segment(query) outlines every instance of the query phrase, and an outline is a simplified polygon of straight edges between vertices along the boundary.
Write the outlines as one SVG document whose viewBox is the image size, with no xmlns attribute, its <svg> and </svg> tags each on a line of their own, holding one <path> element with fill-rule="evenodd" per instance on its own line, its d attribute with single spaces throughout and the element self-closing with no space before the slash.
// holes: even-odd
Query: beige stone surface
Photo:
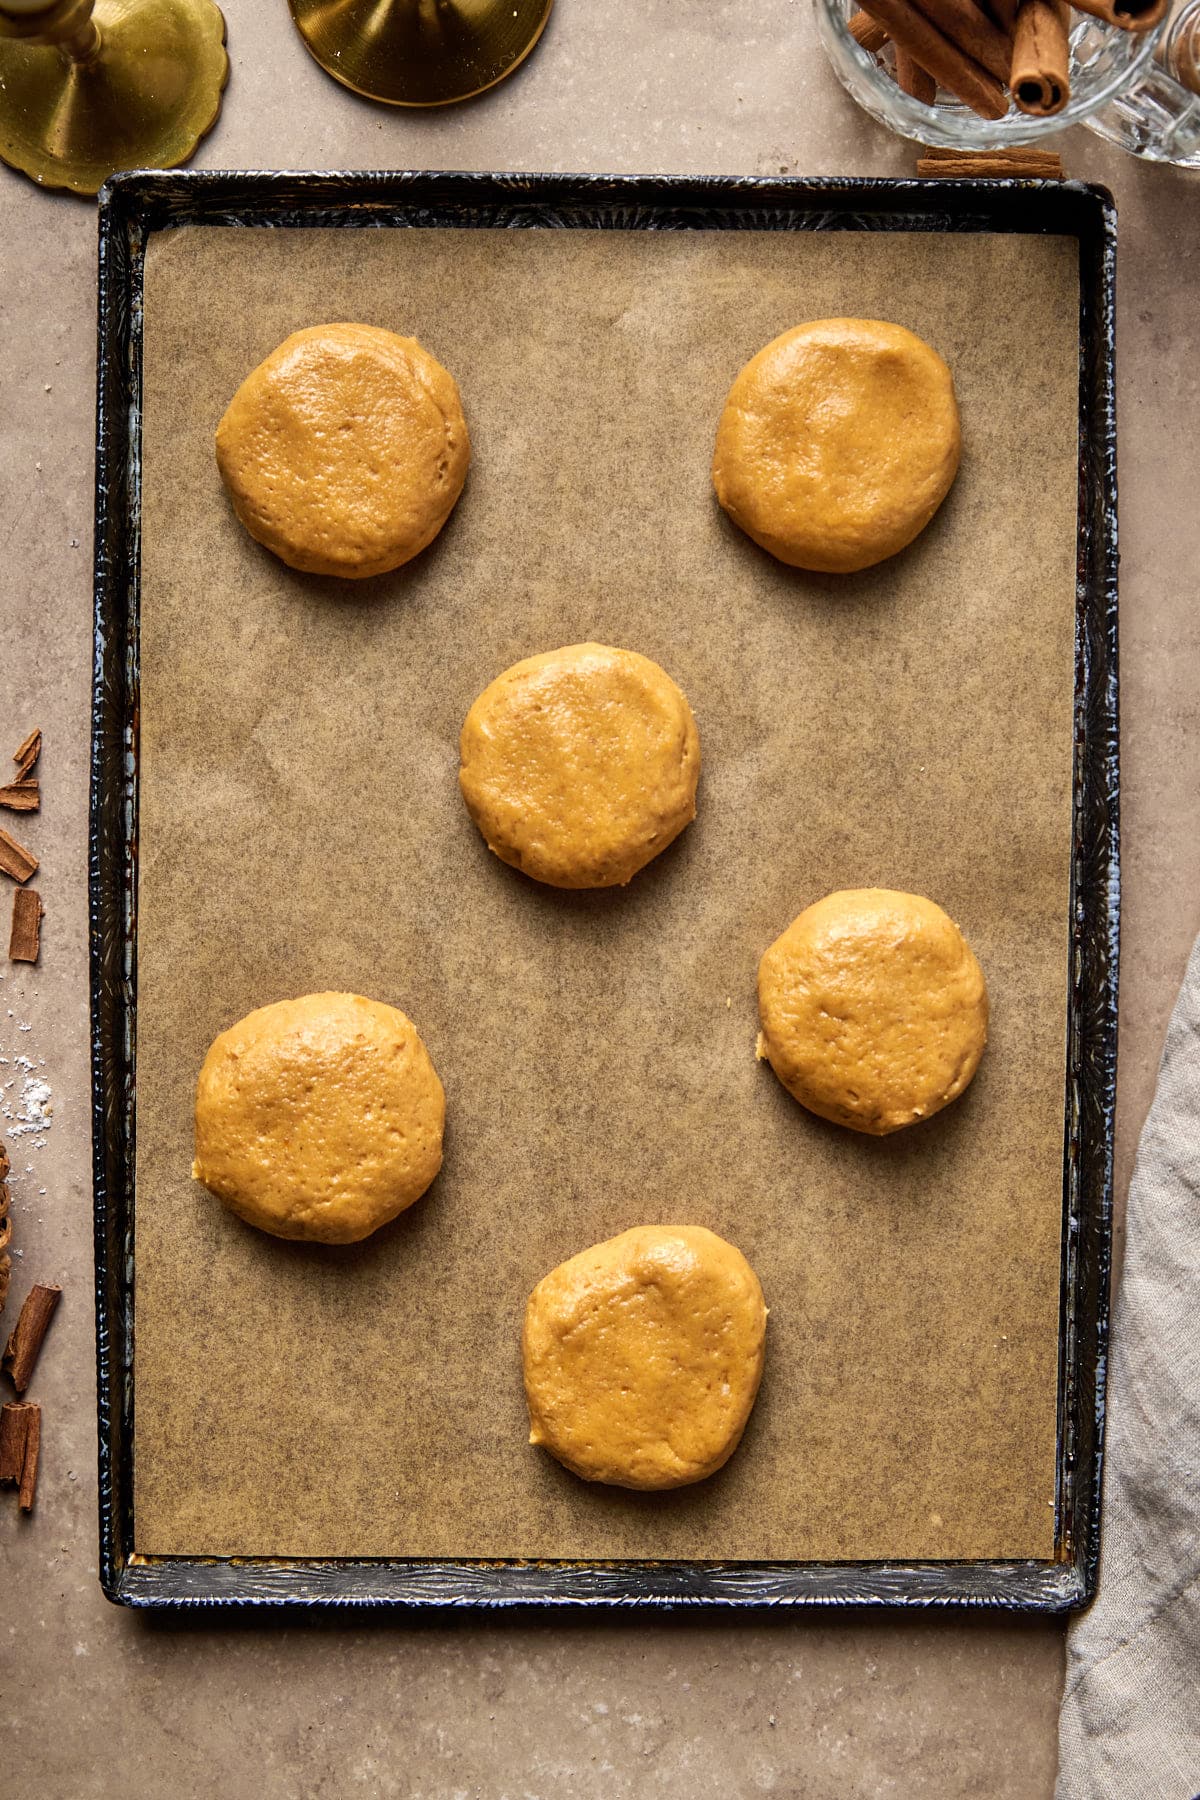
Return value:
<svg viewBox="0 0 1200 1800">
<path fill-rule="evenodd" d="M 231 1796 L 231 1800 L 378 1794 L 416 1799 L 777 1794 L 834 1800 L 884 1796 L 1048 1800 L 1063 1644 L 1060 1626 L 984 1619 L 780 1618 L 755 1623 L 710 1619 L 290 1626 L 154 1625 L 108 1607 L 96 1583 L 85 898 L 94 310 L 94 210 L 0 173 L 0 755 L 36 722 L 46 727 L 45 810 L 21 832 L 43 858 L 44 964 L 0 970 L 0 1098 L 15 1114 L 28 1079 L 53 1088 L 53 1124 L 15 1139 L 16 1298 L 33 1279 L 64 1281 L 67 1292 L 36 1383 L 46 1414 L 42 1492 L 32 1522 L 0 1506 L 0 1716 L 7 1796 Z M 756 9 L 696 0 L 562 0 L 538 55 L 508 84 L 466 109 L 407 117 L 360 103 L 324 78 L 293 35 L 282 0 L 228 0 L 233 75 L 223 117 L 198 160 L 210 166 L 359 166 L 900 174 L 914 155 L 853 109 L 819 57 L 804 0 L 762 0 Z M 1081 132 L 1063 142 L 1070 172 L 1109 183 L 1121 204 L 1120 346 L 1125 910 L 1119 1193 L 1123 1195 L 1175 987 L 1200 916 L 1200 619 L 1193 572 L 1200 563 L 1200 394 L 1195 297 L 1200 258 L 1196 178 L 1138 166 Z"/>
</svg>

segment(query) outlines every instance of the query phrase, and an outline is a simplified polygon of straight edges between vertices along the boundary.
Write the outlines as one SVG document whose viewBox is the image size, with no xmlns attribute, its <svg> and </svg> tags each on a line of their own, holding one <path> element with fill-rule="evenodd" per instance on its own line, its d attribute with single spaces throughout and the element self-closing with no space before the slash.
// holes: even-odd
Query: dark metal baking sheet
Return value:
<svg viewBox="0 0 1200 1800">
<path fill-rule="evenodd" d="M 99 1423 L 101 1582 L 111 1600 L 138 1607 L 622 1606 L 967 1605 L 1059 1613 L 1087 1601 L 1096 1584 L 1110 1254 L 1119 906 L 1115 415 L 1113 381 L 1115 210 L 1103 190 L 1072 183 L 820 180 L 445 174 L 208 172 L 119 176 L 101 193 L 94 671 L 89 874 Z M 1046 1562 L 810 1563 L 529 1563 L 402 1560 L 141 1558 L 133 1553 L 135 1060 L 141 333 L 142 263 L 150 234 L 182 225 L 536 228 L 1053 233 L 1077 238 L 1080 254 L 1079 500 L 1070 976 L 1064 1143 L 1055 1556 Z"/>
</svg>

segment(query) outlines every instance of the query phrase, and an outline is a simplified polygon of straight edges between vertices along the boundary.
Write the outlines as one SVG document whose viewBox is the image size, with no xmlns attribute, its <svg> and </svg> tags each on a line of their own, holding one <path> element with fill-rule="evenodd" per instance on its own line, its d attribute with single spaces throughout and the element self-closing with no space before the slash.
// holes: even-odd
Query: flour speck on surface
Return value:
<svg viewBox="0 0 1200 1800">
<path fill-rule="evenodd" d="M 0 1116 L 3 1120 L 0 1132 L 4 1137 L 13 1139 L 34 1134 L 36 1148 L 44 1148 L 44 1134 L 51 1128 L 53 1111 L 53 1094 L 49 1083 L 36 1069 L 31 1059 L 19 1055 L 11 1059 L 18 1072 L 20 1091 L 9 1099 L 9 1088 L 16 1083 L 6 1084 L 4 1095 L 0 1100 Z"/>
<path fill-rule="evenodd" d="M 0 1030 L 0 1139 L 9 1143 L 12 1152 L 13 1172 L 22 1166 L 25 1178 L 37 1179 L 34 1153 L 44 1150 L 54 1121 L 55 1097 L 45 1070 L 45 1059 L 37 1056 L 36 1041 L 14 1037 L 12 1033 L 29 1033 L 34 1028 L 8 1009 L 9 1031 Z M 18 1163 L 16 1148 L 19 1143 L 26 1156 Z"/>
</svg>

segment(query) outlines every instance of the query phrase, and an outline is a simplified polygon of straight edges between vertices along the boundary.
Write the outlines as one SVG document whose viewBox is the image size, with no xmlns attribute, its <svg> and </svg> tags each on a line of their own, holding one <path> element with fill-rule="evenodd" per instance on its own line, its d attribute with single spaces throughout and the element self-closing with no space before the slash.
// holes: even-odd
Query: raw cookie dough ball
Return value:
<svg viewBox="0 0 1200 1800">
<path fill-rule="evenodd" d="M 886 1135 L 936 1113 L 965 1090 L 976 1071 L 987 1040 L 988 996 L 981 968 L 957 926 L 936 903 L 911 894 L 878 889 L 835 892 L 804 910 L 764 953 L 758 970 L 758 997 L 762 1027 L 758 1054 L 767 1058 L 782 1083 L 801 1104 L 820 1116 L 864 1133 Z"/>
<path fill-rule="evenodd" d="M 237 515 L 250 534 L 295 569 L 360 579 L 392 570 L 421 552 L 441 530 L 462 489 L 470 459 L 470 444 L 456 383 L 446 369 L 415 340 L 362 324 L 330 324 L 294 332 L 244 379 L 216 430 L 216 453 L 220 472 Z"/>
<path fill-rule="evenodd" d="M 279 1237 L 345 1243 L 360 1240 L 415 1203 L 440 1170 L 445 1106 L 442 1085 L 413 1023 L 400 1010 L 353 994 L 319 993 L 258 1008 L 215 1039 L 201 1069 L 196 1093 L 194 1176 L 243 1220 Z"/>
<path fill-rule="evenodd" d="M 757 1277 L 739 1250 L 706 1229 L 692 1226 L 642 1226 L 593 1246 L 560 1265 L 540 1282 L 528 1300 L 523 1337 L 524 1376 L 533 1444 L 542 1445 L 570 1470 L 587 1480 L 636 1489 L 666 1489 L 700 1481 L 722 1467 L 739 1443 L 755 1399 L 762 1373 L 767 1312 Z"/>
<path fill-rule="evenodd" d="M 950 370 L 933 349 L 901 326 L 873 320 L 829 319 L 803 324 L 777 337 L 745 365 L 731 388 L 717 433 L 712 473 L 719 504 L 750 537 L 783 562 L 813 571 L 848 572 L 864 569 L 905 548 L 927 525 L 954 481 L 960 454 L 959 417 Z"/>
<path fill-rule="evenodd" d="M 658 664 L 634 652 L 586 643 L 535 656 L 515 664 L 488 686 L 471 707 L 460 735 L 460 786 L 469 811 L 493 853 L 543 884 L 572 889 L 622 885 L 670 844 L 693 819 L 701 751 L 695 721 L 685 696 Z"/>
</svg>

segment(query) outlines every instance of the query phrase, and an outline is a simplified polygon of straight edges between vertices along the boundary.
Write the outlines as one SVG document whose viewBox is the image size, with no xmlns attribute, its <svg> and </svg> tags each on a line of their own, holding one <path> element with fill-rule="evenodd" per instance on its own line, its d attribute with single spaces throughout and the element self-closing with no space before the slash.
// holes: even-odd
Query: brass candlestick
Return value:
<svg viewBox="0 0 1200 1800">
<path fill-rule="evenodd" d="M 0 0 L 0 158 L 41 184 L 93 195 L 115 170 L 139 167 L 172 167 L 186 160 L 217 118 L 228 70 L 223 16 L 212 0 Z"/>
<path fill-rule="evenodd" d="M 520 64 L 538 42 L 554 0 L 289 0 L 292 16 L 307 48 L 326 72 L 358 94 L 391 104 L 419 107 L 439 106 L 471 97 L 493 86 Z"/>
</svg>

